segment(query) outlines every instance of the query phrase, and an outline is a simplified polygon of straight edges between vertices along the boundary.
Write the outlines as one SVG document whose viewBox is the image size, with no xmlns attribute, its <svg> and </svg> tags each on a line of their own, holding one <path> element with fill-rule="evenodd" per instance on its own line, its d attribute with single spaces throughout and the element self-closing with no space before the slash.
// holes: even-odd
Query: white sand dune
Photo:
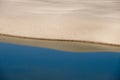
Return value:
<svg viewBox="0 0 120 80">
<path fill-rule="evenodd" d="M 57 49 L 71 51 L 120 51 L 120 1 L 118 0 L 0 0 L 0 42 L 7 42 L 26 45 L 44 47 Z"/>
</svg>

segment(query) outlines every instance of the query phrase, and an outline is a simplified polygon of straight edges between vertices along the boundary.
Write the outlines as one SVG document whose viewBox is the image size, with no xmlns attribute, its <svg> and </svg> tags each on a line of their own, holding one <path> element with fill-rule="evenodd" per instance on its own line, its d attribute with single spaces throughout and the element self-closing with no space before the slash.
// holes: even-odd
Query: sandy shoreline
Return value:
<svg viewBox="0 0 120 80">
<path fill-rule="evenodd" d="M 57 1 L 53 0 L 50 2 L 48 1 L 47 3 L 43 2 L 40 2 L 38 3 L 33 0 L 24 2 L 19 2 L 19 0 L 7 0 L 3 1 L 1 0 L 2 4 L 0 7 L 1 14 L 0 17 L 0 34 L 7 34 L 16 36 L 20 36 L 32 38 L 40 38 L 53 39 L 70 40 L 74 40 L 78 41 L 79 40 L 86 41 L 90 41 L 103 43 L 110 44 L 120 45 L 120 19 L 119 10 L 116 10 L 116 6 L 110 2 L 106 2 L 108 1 L 102 3 L 88 2 L 89 1 L 83 2 L 72 2 L 62 1 L 66 3 L 64 3 Z M 106 5 L 102 4 L 104 3 L 109 3 Z M 70 5 L 73 3 L 74 3 L 74 5 Z M 113 7 L 109 7 L 112 5 L 113 5 Z M 104 8 L 99 8 L 99 7 L 103 7 Z M 98 8 L 98 10 L 96 9 L 94 8 Z M 9 42 L 9 40 L 6 41 Z M 22 42 L 19 43 L 22 44 Z"/>
</svg>

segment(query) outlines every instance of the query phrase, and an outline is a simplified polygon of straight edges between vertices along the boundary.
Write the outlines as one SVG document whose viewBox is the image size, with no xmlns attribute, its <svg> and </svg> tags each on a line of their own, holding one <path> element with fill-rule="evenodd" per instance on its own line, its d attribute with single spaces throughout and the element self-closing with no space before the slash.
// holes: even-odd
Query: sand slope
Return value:
<svg viewBox="0 0 120 80">
<path fill-rule="evenodd" d="M 51 48 L 50 47 L 58 49 L 74 51 L 119 51 L 120 45 L 120 12 L 119 5 L 120 1 L 116 0 L 61 0 L 63 1 L 57 0 L 0 0 L 0 35 L 0 41 L 3 42 L 11 42 L 13 43 L 38 46 L 47 47 Z M 3 40 L 4 36 L 6 38 Z M 31 44 L 31 40 L 33 40 L 32 42 Z M 28 39 L 23 39 L 26 38 Z M 42 38 L 42 43 L 41 41 Z M 23 41 L 25 40 L 26 42 Z M 49 42 L 50 39 L 50 44 Z"/>
</svg>

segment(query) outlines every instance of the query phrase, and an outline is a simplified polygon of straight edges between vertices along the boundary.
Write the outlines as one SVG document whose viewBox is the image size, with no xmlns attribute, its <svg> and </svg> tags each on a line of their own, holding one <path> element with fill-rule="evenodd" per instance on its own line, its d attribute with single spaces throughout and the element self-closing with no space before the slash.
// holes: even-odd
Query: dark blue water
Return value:
<svg viewBox="0 0 120 80">
<path fill-rule="evenodd" d="M 24 46 L 10 44 L 4 43 L 0 43 L 0 80 L 120 80 L 120 53 L 114 53 L 110 52 L 106 53 L 103 52 L 99 53 L 78 53 L 66 52 L 49 49 L 44 48 L 40 48 Z"/>
</svg>

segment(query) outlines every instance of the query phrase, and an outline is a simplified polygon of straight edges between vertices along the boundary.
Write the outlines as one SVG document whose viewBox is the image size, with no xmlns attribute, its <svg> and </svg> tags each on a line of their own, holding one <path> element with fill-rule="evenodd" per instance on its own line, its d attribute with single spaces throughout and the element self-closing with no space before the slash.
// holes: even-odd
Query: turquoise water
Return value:
<svg viewBox="0 0 120 80">
<path fill-rule="evenodd" d="M 96 53 L 77 53 L 60 51 L 49 49 L 44 48 L 40 48 L 24 46 L 10 44 L 4 43 L 0 43 L 0 80 L 120 80 L 120 54 L 118 53 L 114 53 L 110 52 L 106 53 L 102 52 Z"/>
</svg>

